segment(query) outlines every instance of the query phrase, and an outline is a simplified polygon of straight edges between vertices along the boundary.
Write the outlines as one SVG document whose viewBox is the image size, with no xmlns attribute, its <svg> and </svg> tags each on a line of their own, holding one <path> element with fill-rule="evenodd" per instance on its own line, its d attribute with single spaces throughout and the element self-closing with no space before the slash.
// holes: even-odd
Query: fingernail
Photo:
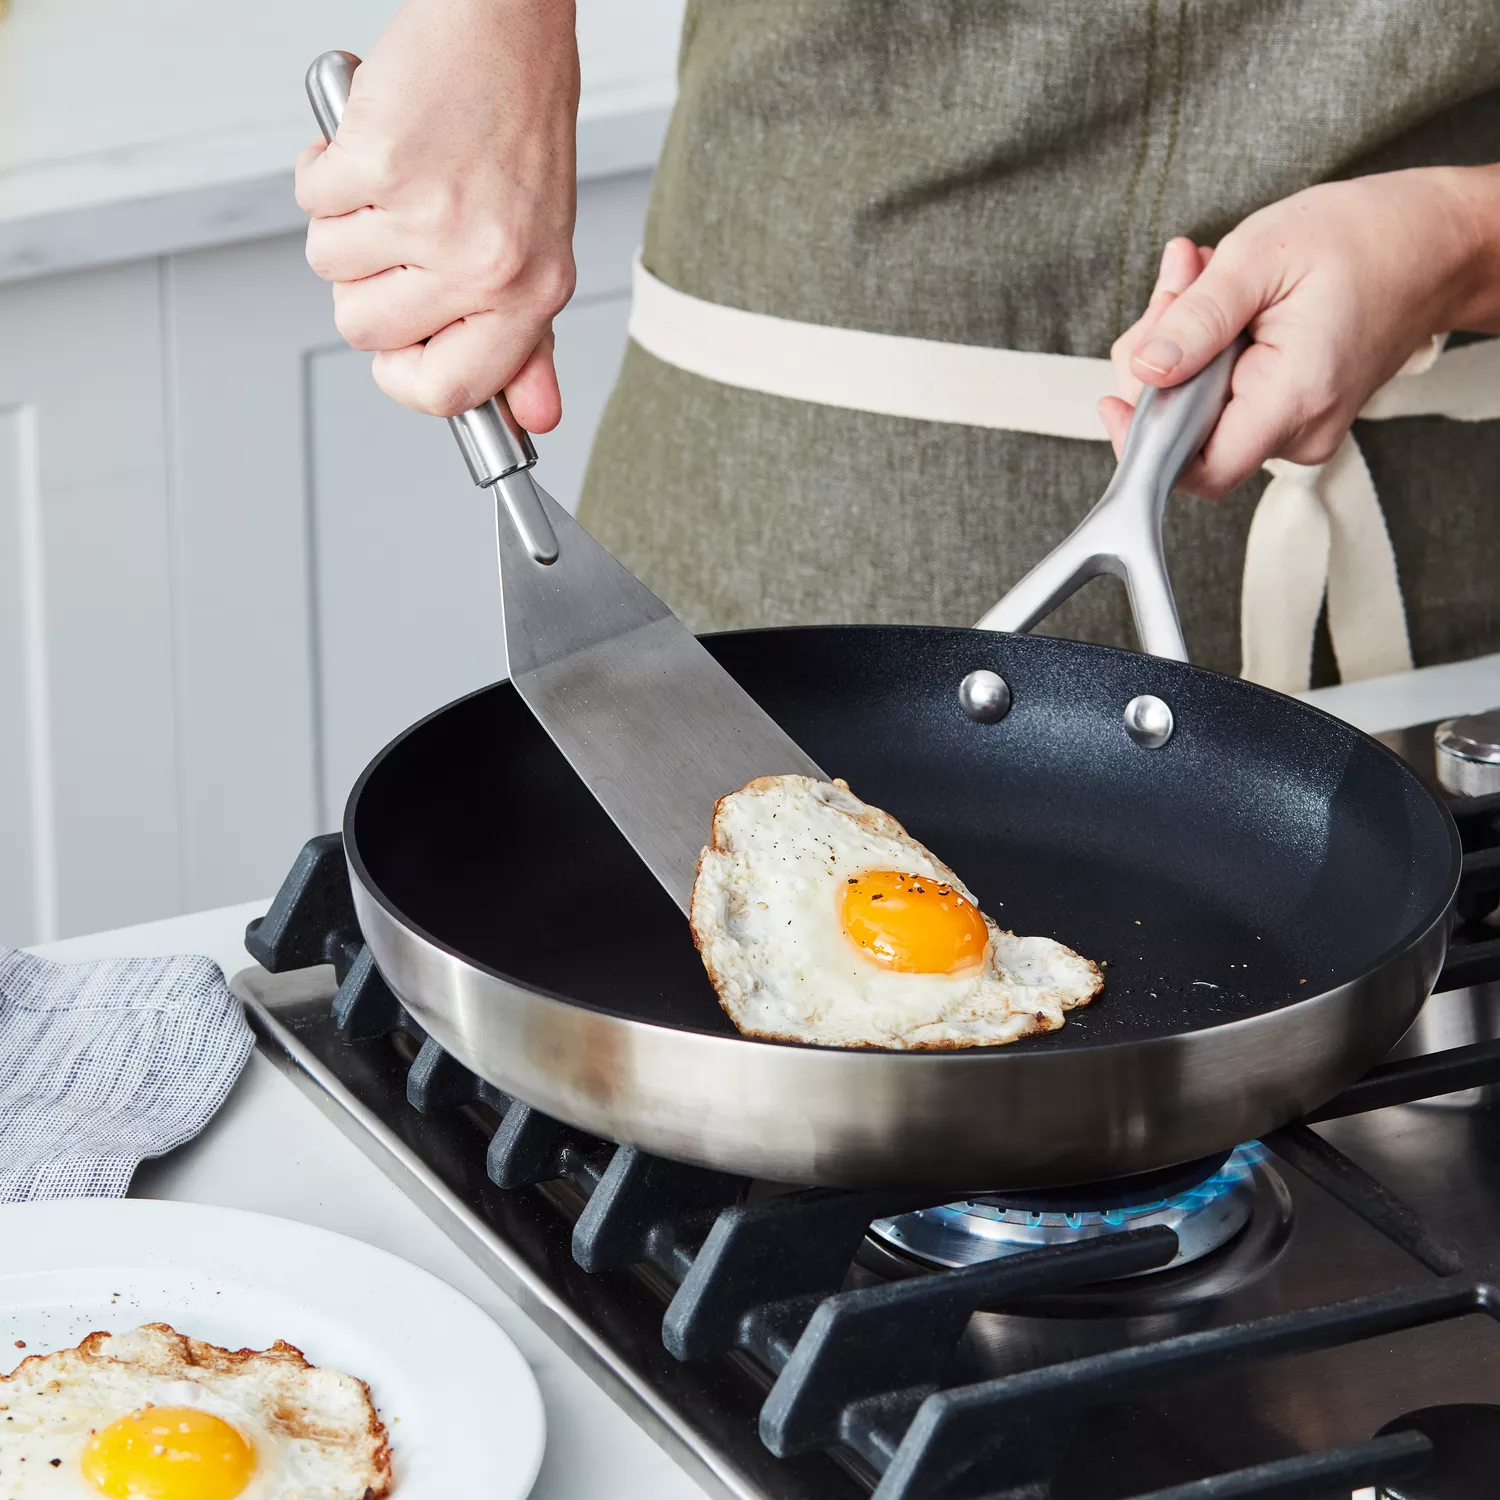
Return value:
<svg viewBox="0 0 1500 1500">
<path fill-rule="evenodd" d="M 1175 300 L 1177 293 L 1165 288 L 1154 291 L 1150 299 L 1149 307 L 1153 309 Z"/>
<path fill-rule="evenodd" d="M 1162 375 L 1170 374 L 1182 360 L 1183 354 L 1178 344 L 1171 339 L 1157 336 L 1149 339 L 1134 352 L 1132 362 L 1154 373 Z"/>
</svg>

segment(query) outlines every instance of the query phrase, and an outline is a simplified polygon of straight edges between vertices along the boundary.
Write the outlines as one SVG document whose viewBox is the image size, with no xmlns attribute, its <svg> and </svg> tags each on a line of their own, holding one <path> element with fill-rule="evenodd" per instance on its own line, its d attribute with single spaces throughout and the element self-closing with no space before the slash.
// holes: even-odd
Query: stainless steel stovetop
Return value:
<svg viewBox="0 0 1500 1500">
<path fill-rule="evenodd" d="M 1237 1188 L 1245 1205 L 1229 1243 L 1177 1268 L 1080 1286 L 1078 1273 L 1030 1288 L 982 1266 L 924 1274 L 890 1234 L 861 1237 L 862 1225 L 904 1208 L 869 1196 L 741 1187 L 573 1133 L 496 1094 L 426 1042 L 383 989 L 335 897 L 342 852 L 328 839 L 289 876 L 311 893 L 277 975 L 255 967 L 235 977 L 269 1056 L 712 1492 L 742 1500 L 836 1500 L 870 1493 L 933 1500 L 1022 1495 L 1038 1500 L 1206 1500 L 1232 1496 L 1340 1496 L 1382 1481 L 1390 1495 L 1420 1500 L 1500 1492 L 1438 1477 L 1453 1457 L 1409 1432 L 1376 1439 L 1394 1418 L 1438 1405 L 1500 1405 L 1500 1335 L 1487 1282 L 1500 1251 L 1500 1117 L 1488 1095 L 1500 1078 L 1500 987 L 1471 986 L 1435 996 L 1393 1061 L 1329 1108 L 1343 1117 L 1289 1127 L 1252 1155 Z M 1500 798 L 1463 824 L 1476 871 L 1471 914 L 1500 883 Z M 1495 957 L 1487 927 L 1472 922 L 1459 978 L 1483 973 Z M 730 1229 L 766 1236 L 738 1272 Z M 1461 1082 L 1467 1091 L 1375 1108 L 1386 1099 L 1425 1096 Z M 760 1431 L 782 1449 L 807 1447 L 798 1457 L 774 1457 Z M 1433 1067 L 1423 1058 L 1445 1047 L 1461 1049 Z M 1415 730 L 1402 748 L 1432 744 Z"/>
</svg>

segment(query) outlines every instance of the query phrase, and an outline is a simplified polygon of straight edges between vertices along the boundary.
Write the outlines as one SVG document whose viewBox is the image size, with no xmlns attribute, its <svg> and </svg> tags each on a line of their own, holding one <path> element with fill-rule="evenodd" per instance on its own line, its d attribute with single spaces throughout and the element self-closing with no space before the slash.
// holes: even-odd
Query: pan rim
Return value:
<svg viewBox="0 0 1500 1500">
<path fill-rule="evenodd" d="M 361 794 L 391 754 L 430 723 L 466 702 L 511 684 L 504 677 L 438 707 L 393 737 L 364 767 L 346 802 L 341 828 L 350 877 L 391 921 L 454 962 L 538 1001 L 618 1026 L 629 1036 L 690 1036 L 702 1042 L 737 1046 L 745 1044 L 807 1054 L 906 1060 L 901 1066 L 950 1066 L 1009 1058 L 1038 1067 L 1042 1059 L 1168 1047 L 1187 1037 L 1212 1032 L 1229 1037 L 1249 1034 L 1283 1016 L 1299 1012 L 1394 964 L 1429 941 L 1435 928 L 1448 920 L 1462 869 L 1462 848 L 1456 824 L 1445 802 L 1400 756 L 1372 736 L 1321 708 L 1255 683 L 1188 662 L 1171 662 L 1121 648 L 1063 638 L 931 625 L 858 624 L 805 626 L 791 625 L 706 633 L 705 640 L 796 634 L 813 630 L 871 634 L 892 630 L 941 635 L 968 634 L 985 641 L 1021 639 L 1051 643 L 1042 649 L 1068 649 L 1145 659 L 1168 668 L 1220 680 L 1318 716 L 1378 752 L 1414 783 L 1441 817 L 1448 843 L 1448 866 L 1440 897 L 1405 934 L 1375 956 L 1359 971 L 1311 993 L 1248 1016 L 1126 1041 L 1081 1039 L 1045 1052 L 1013 1046 L 921 1050 L 826 1046 L 673 1026 L 620 1013 L 517 977 L 463 953 L 400 910 L 374 880 L 360 852 L 354 826 Z"/>
</svg>

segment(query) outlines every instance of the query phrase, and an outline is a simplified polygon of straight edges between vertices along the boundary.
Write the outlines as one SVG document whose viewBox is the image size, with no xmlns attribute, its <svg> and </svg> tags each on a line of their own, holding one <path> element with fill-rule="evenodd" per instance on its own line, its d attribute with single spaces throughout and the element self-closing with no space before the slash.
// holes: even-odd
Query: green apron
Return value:
<svg viewBox="0 0 1500 1500">
<path fill-rule="evenodd" d="M 1500 160 L 1500 8 L 1490 0 L 1455 0 L 1436 9 L 1407 0 L 1031 0 L 690 0 L 682 45 L 680 95 L 654 186 L 643 263 L 667 285 L 711 302 L 796 320 L 956 343 L 1099 357 L 1147 302 L 1164 242 L 1177 233 L 1211 244 L 1255 209 L 1320 180 L 1418 165 Z M 1105 486 L 1114 463 L 1107 445 L 814 405 L 703 379 L 631 346 L 597 438 L 579 511 L 583 523 L 696 629 L 851 620 L 970 624 L 1080 519 Z M 1492 491 L 1500 468 L 1500 424 L 1404 418 L 1358 425 L 1357 436 L 1385 508 L 1419 665 L 1500 649 L 1500 514 Z M 1192 659 L 1230 673 L 1239 669 L 1239 576 L 1260 478 L 1219 504 L 1174 500 L 1165 528 L 1168 556 Z M 1073 598 L 1044 628 L 1083 639 L 1135 644 L 1122 587 L 1101 579 Z"/>
</svg>

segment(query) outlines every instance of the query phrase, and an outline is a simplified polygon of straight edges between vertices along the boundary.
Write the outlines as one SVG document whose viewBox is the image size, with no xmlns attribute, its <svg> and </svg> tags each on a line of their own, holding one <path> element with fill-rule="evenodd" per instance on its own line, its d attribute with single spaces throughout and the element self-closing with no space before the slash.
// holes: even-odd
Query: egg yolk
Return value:
<svg viewBox="0 0 1500 1500">
<path fill-rule="evenodd" d="M 236 1500 L 255 1476 L 255 1450 L 237 1429 L 216 1416 L 188 1407 L 147 1407 L 122 1417 L 95 1434 L 82 1451 L 82 1473 L 102 1494 L 116 1500 Z"/>
<path fill-rule="evenodd" d="M 981 963 L 988 943 L 988 928 L 976 906 L 951 886 L 923 876 L 878 869 L 848 878 L 842 889 L 842 922 L 847 935 L 863 952 L 886 968 L 905 973 L 951 974 Z"/>
</svg>

